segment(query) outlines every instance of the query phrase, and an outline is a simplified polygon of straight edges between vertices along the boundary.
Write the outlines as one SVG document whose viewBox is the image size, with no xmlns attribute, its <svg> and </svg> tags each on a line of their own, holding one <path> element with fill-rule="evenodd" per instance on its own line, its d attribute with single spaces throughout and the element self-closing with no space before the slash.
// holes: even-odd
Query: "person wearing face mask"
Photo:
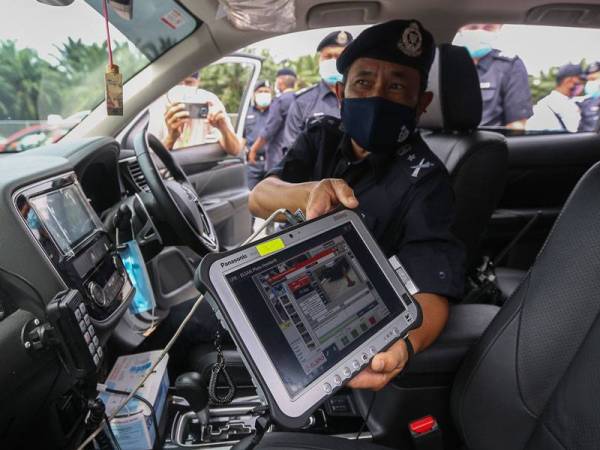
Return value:
<svg viewBox="0 0 600 450">
<path fill-rule="evenodd" d="M 463 247 L 449 231 L 454 215 L 454 196 L 447 170 L 427 146 L 416 129 L 417 120 L 432 101 L 432 93 L 426 91 L 427 79 L 435 51 L 434 37 L 415 20 L 395 20 L 367 28 L 347 47 L 337 60 L 337 68 L 343 75 L 342 81 L 336 84 L 336 94 L 341 104 L 341 119 L 325 116 L 311 122 L 288 151 L 284 158 L 250 194 L 249 205 L 254 216 L 267 217 L 279 208 L 286 208 L 291 211 L 303 210 L 309 220 L 341 206 L 358 210 L 386 256 L 397 255 L 420 290 L 415 296 L 423 310 L 423 324 L 404 340 L 399 340 L 386 351 L 374 357 L 369 367 L 355 377 L 348 385 L 354 388 L 381 389 L 401 371 L 412 354 L 423 350 L 434 342 L 447 321 L 449 300 L 460 299 L 463 293 L 465 256 Z"/>
<path fill-rule="evenodd" d="M 283 143 L 284 148 L 289 148 L 300 133 L 305 129 L 307 122 L 313 118 L 328 115 L 340 118 L 339 107 L 335 92 L 335 84 L 341 80 L 342 76 L 336 68 L 336 60 L 345 48 L 352 40 L 352 35 L 346 31 L 340 30 L 330 33 L 322 39 L 317 48 L 319 59 L 319 72 L 321 79 L 319 83 L 308 88 L 300 90 L 296 94 L 295 100 L 291 106 L 287 117 L 284 130 Z"/>
<path fill-rule="evenodd" d="M 596 132 L 600 118 L 600 62 L 595 62 L 586 69 L 586 82 L 584 92 L 586 97 L 579 104 L 581 115 L 581 119 L 578 131 L 581 132 Z"/>
<path fill-rule="evenodd" d="M 497 24 L 475 24 L 461 27 L 452 44 L 466 47 L 470 54 L 476 66 L 479 77 L 482 96 L 482 115 L 481 126 L 505 127 L 511 129 L 524 129 L 527 119 L 532 116 L 532 99 L 526 67 L 521 59 L 514 55 L 507 55 L 494 47 L 497 38 L 502 26 Z"/>
<path fill-rule="evenodd" d="M 273 102 L 268 115 L 265 125 L 258 131 L 258 137 L 251 147 L 248 156 L 248 162 L 250 166 L 257 163 L 257 155 L 264 151 L 266 155 L 266 170 L 270 170 L 280 161 L 283 156 L 283 132 L 285 123 L 290 106 L 294 100 L 294 93 L 297 77 L 295 72 L 289 68 L 282 68 L 277 72 L 276 79 L 276 90 L 280 93 Z M 268 148 L 264 150 L 266 145 Z"/>
<path fill-rule="evenodd" d="M 250 162 L 251 155 L 250 150 L 257 139 L 259 135 L 266 125 L 272 102 L 272 90 L 268 80 L 260 80 L 256 83 L 252 102 L 247 113 L 244 128 L 244 137 L 246 140 L 246 147 L 248 150 L 248 162 Z M 264 147 L 260 151 L 253 154 L 251 163 L 246 165 L 248 186 L 250 190 L 263 178 L 266 172 L 265 167 L 265 153 L 268 147 Z"/>
<path fill-rule="evenodd" d="M 547 96 L 538 101 L 534 108 L 534 113 L 527 123 L 527 130 L 550 130 L 570 132 L 577 132 L 581 118 L 581 112 L 579 107 L 573 98 L 578 90 L 579 86 L 583 84 L 585 79 L 585 75 L 581 66 L 576 64 L 566 64 L 558 69 L 556 77 L 556 86 Z"/>
</svg>

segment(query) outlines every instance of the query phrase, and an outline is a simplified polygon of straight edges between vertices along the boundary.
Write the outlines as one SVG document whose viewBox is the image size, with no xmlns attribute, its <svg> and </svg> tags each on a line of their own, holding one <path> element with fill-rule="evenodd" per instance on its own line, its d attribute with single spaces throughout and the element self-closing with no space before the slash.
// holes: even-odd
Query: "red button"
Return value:
<svg viewBox="0 0 600 450">
<path fill-rule="evenodd" d="M 433 430 L 437 423 L 435 418 L 432 416 L 426 416 L 416 420 L 409 423 L 409 430 L 415 434 L 420 434 L 427 433 Z"/>
</svg>

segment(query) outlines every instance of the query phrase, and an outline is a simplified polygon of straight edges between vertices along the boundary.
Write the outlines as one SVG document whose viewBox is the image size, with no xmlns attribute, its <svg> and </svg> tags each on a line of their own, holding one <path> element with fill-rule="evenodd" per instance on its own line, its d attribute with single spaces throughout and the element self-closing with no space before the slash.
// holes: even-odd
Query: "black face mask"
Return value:
<svg viewBox="0 0 600 450">
<path fill-rule="evenodd" d="M 359 145 L 369 152 L 379 154 L 392 152 L 412 135 L 416 126 L 416 109 L 399 103 L 393 102 L 381 97 L 367 97 L 365 98 L 344 98 L 341 107 L 341 117 L 346 133 Z"/>
</svg>

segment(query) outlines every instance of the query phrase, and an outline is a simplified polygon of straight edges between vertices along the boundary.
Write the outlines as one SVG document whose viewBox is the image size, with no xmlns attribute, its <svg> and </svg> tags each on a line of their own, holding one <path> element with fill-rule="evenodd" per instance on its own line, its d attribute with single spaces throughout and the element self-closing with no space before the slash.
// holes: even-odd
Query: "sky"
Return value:
<svg viewBox="0 0 600 450">
<path fill-rule="evenodd" d="M 85 43 L 100 42 L 105 38 L 103 23 L 99 15 L 81 0 L 76 0 L 71 6 L 59 8 L 40 4 L 35 0 L 0 0 L 0 10 L 5 11 L 0 18 L 0 39 L 16 39 L 18 47 L 35 47 L 43 58 L 48 58 L 57 53 L 54 46 L 64 41 L 66 37 L 81 38 Z M 530 73 L 537 75 L 540 70 L 547 71 L 549 67 L 560 65 L 570 62 L 577 63 L 585 58 L 587 61 L 600 60 L 600 30 L 516 25 L 505 25 L 497 41 L 497 47 L 509 54 L 518 54 L 524 61 Z M 250 46 L 259 50 L 265 48 L 269 50 L 277 62 L 286 59 L 294 59 L 302 55 L 313 54 L 319 41 L 332 29 L 301 32 L 269 39 Z M 350 26 L 343 28 L 355 35 L 365 26 Z M 125 38 L 113 28 L 112 33 L 113 39 L 124 40 Z"/>
</svg>

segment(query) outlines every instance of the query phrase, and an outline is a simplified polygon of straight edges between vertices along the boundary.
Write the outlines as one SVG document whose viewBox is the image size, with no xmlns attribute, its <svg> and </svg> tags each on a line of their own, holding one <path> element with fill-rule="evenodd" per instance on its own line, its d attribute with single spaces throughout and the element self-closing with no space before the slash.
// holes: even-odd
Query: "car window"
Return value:
<svg viewBox="0 0 600 450">
<path fill-rule="evenodd" d="M 466 47 L 474 61 L 479 77 L 483 105 L 481 128 L 492 128 L 502 130 L 517 130 L 521 133 L 535 134 L 546 133 L 572 133 L 590 131 L 597 131 L 599 117 L 600 93 L 600 48 L 597 44 L 600 38 L 600 30 L 563 27 L 520 25 L 472 24 L 461 27 L 452 43 Z"/>
<path fill-rule="evenodd" d="M 0 40 L 0 152 L 15 152 L 28 150 L 60 139 L 104 99 L 104 77 L 108 60 L 108 55 L 101 0 L 77 1 L 68 6 L 56 7 L 39 3 L 32 0 L 16 2 L 0 0 L 5 10 L 11 12 L 0 16 L 0 26 L 2 33 Z M 111 41 L 114 60 L 126 81 L 194 30 L 198 23 L 173 0 L 144 0 L 144 5 L 140 2 L 134 3 L 133 20 L 124 20 L 109 7 Z"/>
<path fill-rule="evenodd" d="M 219 114 L 224 114 L 225 118 L 224 125 L 234 133 L 238 132 L 241 114 L 254 72 L 257 66 L 250 62 L 238 61 L 216 62 L 191 74 L 150 105 L 148 131 L 155 135 L 170 149 L 174 150 L 211 144 L 221 141 L 223 132 L 215 118 Z"/>
</svg>

